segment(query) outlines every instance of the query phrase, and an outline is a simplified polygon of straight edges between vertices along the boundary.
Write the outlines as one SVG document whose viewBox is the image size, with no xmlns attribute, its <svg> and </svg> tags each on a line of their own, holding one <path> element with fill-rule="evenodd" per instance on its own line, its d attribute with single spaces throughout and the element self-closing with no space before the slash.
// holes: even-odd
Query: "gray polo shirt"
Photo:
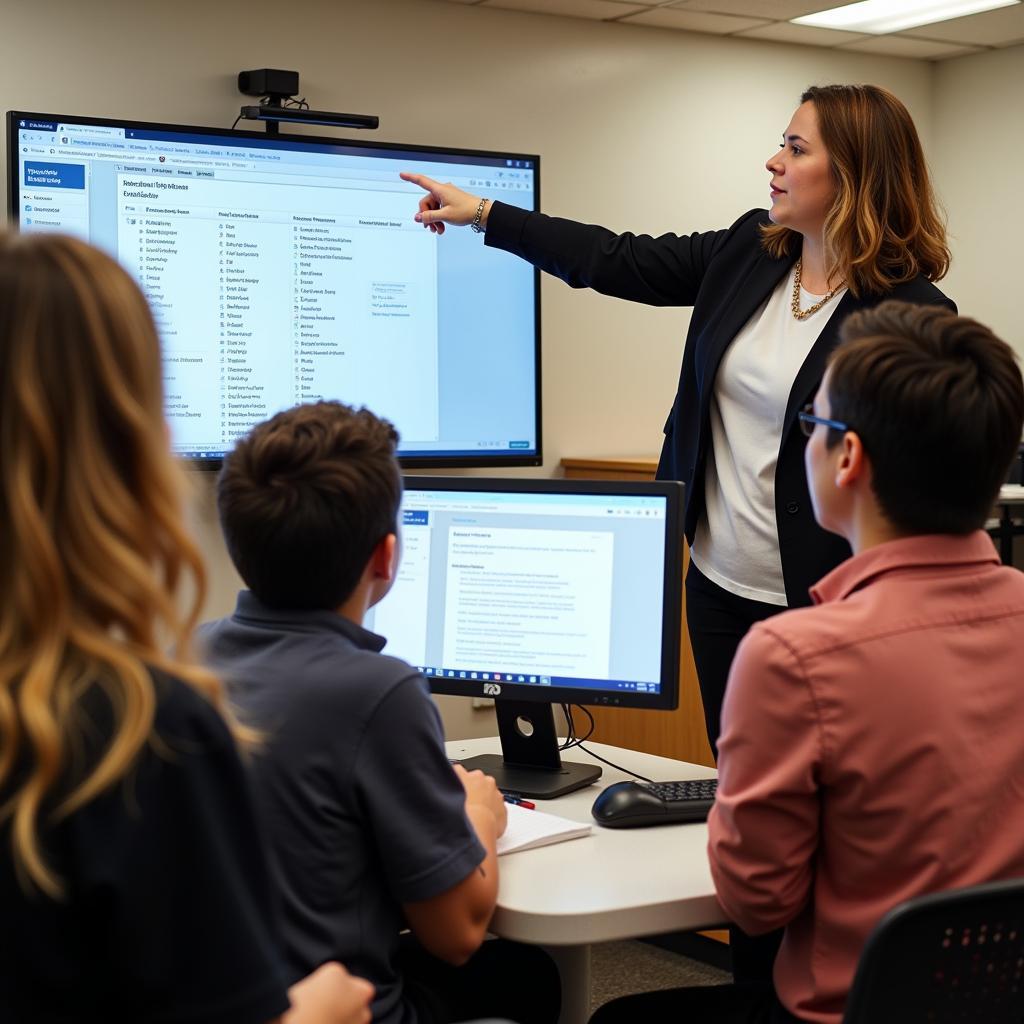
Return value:
<svg viewBox="0 0 1024 1024">
<path fill-rule="evenodd" d="M 380 654 L 386 640 L 329 611 L 290 611 L 267 608 L 251 592 L 241 592 L 234 615 L 200 628 L 199 641 L 210 665 L 222 675 L 241 720 L 266 732 L 265 743 L 252 762 L 257 797 L 269 836 L 284 907 L 284 937 L 291 984 L 328 959 L 336 959 L 377 986 L 372 1018 L 379 1024 L 414 1024 L 416 1011 L 404 998 L 395 966 L 399 932 L 405 925 L 400 904 L 434 898 L 462 881 L 482 862 L 485 852 L 464 812 L 464 792 L 446 757 L 441 720 L 422 676 L 404 661 Z"/>
</svg>

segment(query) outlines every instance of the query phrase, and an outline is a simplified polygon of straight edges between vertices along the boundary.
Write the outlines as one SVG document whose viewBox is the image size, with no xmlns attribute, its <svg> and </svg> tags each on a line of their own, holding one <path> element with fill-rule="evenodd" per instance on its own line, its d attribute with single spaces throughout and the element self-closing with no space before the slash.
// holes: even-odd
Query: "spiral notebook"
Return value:
<svg viewBox="0 0 1024 1024">
<path fill-rule="evenodd" d="M 591 833 L 591 824 L 582 823 L 537 810 L 530 809 L 513 804 L 507 804 L 507 828 L 497 842 L 497 852 L 499 856 L 504 854 L 583 837 Z"/>
</svg>

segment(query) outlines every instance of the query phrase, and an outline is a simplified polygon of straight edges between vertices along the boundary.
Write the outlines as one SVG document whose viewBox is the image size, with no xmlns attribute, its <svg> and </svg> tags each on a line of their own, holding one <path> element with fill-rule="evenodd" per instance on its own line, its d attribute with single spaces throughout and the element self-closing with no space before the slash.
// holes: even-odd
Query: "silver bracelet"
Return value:
<svg viewBox="0 0 1024 1024">
<path fill-rule="evenodd" d="M 481 225 L 481 221 L 487 200 L 485 198 L 481 198 L 478 205 L 474 218 L 470 226 L 474 232 L 480 233 L 485 231 L 485 227 Z"/>
</svg>

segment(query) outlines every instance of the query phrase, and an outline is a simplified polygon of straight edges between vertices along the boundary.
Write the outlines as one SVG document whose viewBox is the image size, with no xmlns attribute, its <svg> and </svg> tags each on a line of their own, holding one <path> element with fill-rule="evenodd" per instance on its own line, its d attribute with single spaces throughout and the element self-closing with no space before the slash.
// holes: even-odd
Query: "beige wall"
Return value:
<svg viewBox="0 0 1024 1024">
<path fill-rule="evenodd" d="M 314 107 L 376 113 L 382 118 L 378 139 L 541 153 L 543 209 L 639 232 L 686 231 L 723 227 L 750 207 L 766 205 L 768 176 L 763 167 L 807 83 L 868 80 L 890 87 L 910 106 L 940 177 L 958 243 L 976 262 L 957 271 L 953 293 L 964 309 L 998 324 L 1021 343 L 1020 314 L 1009 306 L 1019 232 L 1001 230 L 993 289 L 989 225 L 1020 217 L 1021 49 L 936 65 L 916 61 L 410 0 L 310 0 L 290 8 L 264 1 L 148 4 L 110 0 L 87 4 L 58 0 L 42 7 L 22 1 L 5 5 L 5 59 L 0 65 L 0 91 L 8 108 L 229 126 L 242 100 L 233 82 L 237 70 L 266 66 L 300 69 L 303 91 Z M 649 309 L 571 290 L 555 280 L 543 281 L 545 475 L 552 475 L 563 455 L 655 453 L 676 382 L 687 311 Z M 210 615 L 228 610 L 237 582 L 217 534 L 207 480 L 201 480 L 197 524 L 213 573 Z M 469 714 L 466 701 L 450 700 L 445 709 L 452 735 L 493 730 L 485 716 Z M 40 18 L 58 30 L 39 33 Z"/>
<path fill-rule="evenodd" d="M 954 260 L 946 285 L 950 294 L 959 302 L 961 312 L 981 320 L 1010 342 L 1024 358 L 1024 313 L 1021 301 L 1024 236 L 1024 46 L 1019 46 L 941 63 L 935 66 L 933 96 L 936 113 L 931 154 L 938 184 L 949 214 Z"/>
</svg>

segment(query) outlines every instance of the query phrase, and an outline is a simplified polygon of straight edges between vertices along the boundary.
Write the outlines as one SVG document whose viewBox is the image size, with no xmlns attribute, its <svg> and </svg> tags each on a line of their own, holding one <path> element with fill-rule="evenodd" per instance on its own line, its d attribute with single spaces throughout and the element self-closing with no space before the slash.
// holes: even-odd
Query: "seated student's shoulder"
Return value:
<svg viewBox="0 0 1024 1024">
<path fill-rule="evenodd" d="M 143 743 L 127 777 L 128 784 L 109 787 L 70 818 L 83 861 L 82 876 L 106 879 L 117 875 L 118 863 L 135 856 L 146 859 L 146 871 L 157 870 L 168 855 L 161 844 L 170 842 L 173 850 L 182 817 L 197 822 L 205 811 L 225 829 L 249 829 L 248 790 L 239 749 L 227 720 L 209 698 L 179 677 L 155 668 L 149 668 L 155 701 L 151 734 Z M 91 686 L 82 703 L 83 745 L 73 773 L 93 767 L 106 753 L 120 716 L 116 704 L 102 685 Z M 189 852 L 199 850 L 200 843 L 190 840 Z"/>
<path fill-rule="evenodd" d="M 994 564 L 980 567 L 961 578 L 952 577 L 936 581 L 934 598 L 925 601 L 919 579 L 913 574 L 894 574 L 873 585 L 854 588 L 840 597 L 813 606 L 787 610 L 753 626 L 741 644 L 747 664 L 770 663 L 793 675 L 810 671 L 825 664 L 833 665 L 832 656 L 858 647 L 869 658 L 881 642 L 891 649 L 905 640 L 912 647 L 921 643 L 921 637 L 952 624 L 1005 620 L 1013 631 L 1020 623 L 1019 636 L 1024 649 L 1024 573 L 1011 567 Z"/>
<path fill-rule="evenodd" d="M 790 609 L 761 622 L 755 623 L 741 643 L 740 649 L 748 664 L 755 662 L 773 663 L 790 675 L 802 674 L 823 656 L 856 642 L 863 641 L 868 633 L 877 631 L 881 624 L 869 603 L 855 601 L 833 603 Z"/>
<path fill-rule="evenodd" d="M 1012 630 L 1024 650 L 1024 572 L 1012 565 L 1000 564 L 991 567 L 983 582 L 977 585 L 969 605 L 962 610 L 961 618 L 990 621 L 997 620 L 1005 621 Z"/>
<path fill-rule="evenodd" d="M 324 716 L 325 721 L 336 715 L 343 714 L 354 719 L 367 719 L 373 716 L 381 705 L 421 708 L 431 704 L 427 682 L 418 669 L 399 658 L 370 650 L 348 648 L 342 657 L 330 664 L 324 664 L 294 680 L 293 692 L 289 702 L 294 712 L 300 706 L 304 717 Z"/>
<path fill-rule="evenodd" d="M 361 653 L 362 671 L 357 674 L 361 676 L 363 701 L 374 706 L 385 703 L 392 707 L 399 705 L 413 710 L 433 705 L 427 680 L 419 670 L 400 658 L 383 654 Z"/>
<path fill-rule="evenodd" d="M 236 753 L 235 741 L 224 717 L 205 695 L 178 677 L 160 669 L 149 667 L 147 671 L 152 682 L 154 700 L 153 713 L 153 732 L 157 742 L 144 745 L 142 752 L 143 760 L 150 761 L 151 755 L 161 753 L 190 755 L 217 752 Z M 90 764 L 105 751 L 120 716 L 106 686 L 96 683 L 88 688 L 83 696 L 79 713 L 87 727 L 83 733 L 83 764 Z"/>
<path fill-rule="evenodd" d="M 186 741 L 189 751 L 228 751 L 234 754 L 238 748 L 224 717 L 207 696 L 201 693 L 194 687 L 176 676 L 159 669 L 151 668 L 150 674 L 153 681 L 156 700 L 154 715 L 154 730 L 157 736 L 165 742 L 175 745 L 176 741 Z"/>
</svg>

